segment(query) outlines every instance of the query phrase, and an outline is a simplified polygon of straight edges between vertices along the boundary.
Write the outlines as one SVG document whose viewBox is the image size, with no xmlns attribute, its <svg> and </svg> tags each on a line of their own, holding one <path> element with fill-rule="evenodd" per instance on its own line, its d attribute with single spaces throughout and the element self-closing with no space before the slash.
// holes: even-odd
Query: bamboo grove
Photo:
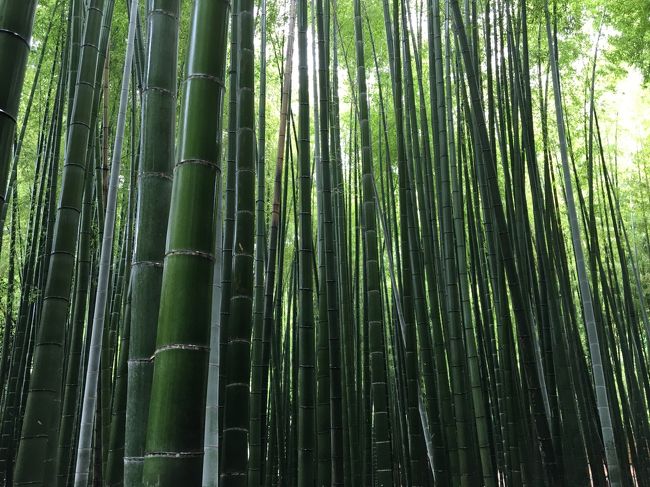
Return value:
<svg viewBox="0 0 650 487">
<path fill-rule="evenodd" d="M 606 129 L 612 118 L 601 109 L 600 30 L 579 83 L 567 76 L 574 70 L 570 38 L 575 5 L 545 0 L 126 0 L 0 0 L 0 330 L 0 483 L 9 486 L 243 486 L 650 486 L 650 293 L 649 165 L 639 158 L 627 179 Z"/>
</svg>

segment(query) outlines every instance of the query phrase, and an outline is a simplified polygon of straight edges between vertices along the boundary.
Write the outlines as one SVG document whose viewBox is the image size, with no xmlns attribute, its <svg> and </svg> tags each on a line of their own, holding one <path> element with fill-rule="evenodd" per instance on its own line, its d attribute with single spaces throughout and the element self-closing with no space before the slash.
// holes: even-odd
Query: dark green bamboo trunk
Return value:
<svg viewBox="0 0 650 487">
<path fill-rule="evenodd" d="M 233 486 L 247 486 L 249 415 L 250 347 L 253 316 L 253 270 L 255 203 L 254 72 L 254 10 L 252 0 L 240 0 L 238 16 L 239 39 L 237 96 L 238 100 L 236 187 L 235 223 L 232 256 L 232 286 L 230 300 L 230 316 L 227 326 L 227 342 L 223 364 L 225 385 L 221 482 Z"/>
<path fill-rule="evenodd" d="M 248 482 L 251 487 L 260 485 L 263 466 L 262 436 L 265 423 L 267 399 L 263 392 L 268 390 L 267 384 L 268 368 L 264 366 L 264 308 L 265 250 L 265 207 L 266 119 L 267 20 L 267 0 L 262 0 L 260 10 L 260 35 L 261 39 L 260 60 L 256 162 L 257 183 L 256 188 L 254 265 L 253 321 L 251 342 L 251 388 L 249 436 L 250 450 Z"/>
<path fill-rule="evenodd" d="M 158 0 L 149 6 L 148 18 L 147 58 L 142 97 L 142 119 L 140 164 L 138 178 L 138 196 L 135 220 L 136 230 L 135 244 L 130 277 L 132 282 L 131 309 L 131 336 L 129 342 L 128 390 L 126 403 L 127 419 L 125 438 L 124 480 L 126 485 L 139 485 L 142 480 L 142 473 L 153 368 L 151 357 L 155 349 L 161 287 L 165 241 L 167 230 L 172 181 L 172 162 L 175 155 L 174 145 L 175 135 L 177 51 L 180 0 Z"/>
<path fill-rule="evenodd" d="M 210 330 L 212 269 L 214 242 L 214 218 L 217 174 L 220 170 L 217 137 L 222 121 L 213 115 L 219 114 L 222 101 L 226 51 L 227 3 L 200 0 L 194 3 L 187 60 L 187 76 L 183 86 L 183 102 L 181 113 L 179 147 L 172 192 L 161 296 L 143 475 L 143 485 L 197 485 L 202 481 L 203 433 Z M 169 400 L 175 397 L 184 397 L 183 401 Z M 191 288 L 193 293 L 185 292 Z"/>
<path fill-rule="evenodd" d="M 391 436 L 390 431 L 390 415 L 389 411 L 384 336 L 384 326 L 380 288 L 378 244 L 375 213 L 377 202 L 375 196 L 375 183 L 372 168 L 372 159 L 368 99 L 366 83 L 365 58 L 360 0 L 356 0 L 354 4 L 356 42 L 357 80 L 359 95 L 359 123 L 361 131 L 361 148 L 364 236 L 367 280 L 366 278 L 368 335 L 370 363 L 373 428 L 373 457 L 375 461 L 374 484 L 378 486 L 388 486 L 393 484 Z"/>
<path fill-rule="evenodd" d="M 298 155 L 299 196 L 298 241 L 298 323 L 297 327 L 298 347 L 298 380 L 297 384 L 298 420 L 298 454 L 297 477 L 298 485 L 314 486 L 316 475 L 316 374 L 315 328 L 313 310 L 313 269 L 312 192 L 310 146 L 309 85 L 308 75 L 307 26 L 308 13 L 307 0 L 297 0 L 298 55 L 299 59 L 299 114 Z"/>
</svg>

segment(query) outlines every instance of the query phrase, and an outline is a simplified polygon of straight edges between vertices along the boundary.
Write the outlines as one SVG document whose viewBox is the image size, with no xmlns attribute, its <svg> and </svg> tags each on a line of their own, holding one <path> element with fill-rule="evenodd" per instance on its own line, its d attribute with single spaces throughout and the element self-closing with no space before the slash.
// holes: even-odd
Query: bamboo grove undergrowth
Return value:
<svg viewBox="0 0 650 487">
<path fill-rule="evenodd" d="M 650 148 L 632 158 L 618 139 L 618 119 L 602 107 L 613 77 L 624 76 L 602 52 L 608 50 L 607 10 L 573 2 L 506 0 L 148 0 L 0 0 L 0 329 L 0 483 L 9 486 L 406 486 L 650 486 L 650 236 Z"/>
</svg>

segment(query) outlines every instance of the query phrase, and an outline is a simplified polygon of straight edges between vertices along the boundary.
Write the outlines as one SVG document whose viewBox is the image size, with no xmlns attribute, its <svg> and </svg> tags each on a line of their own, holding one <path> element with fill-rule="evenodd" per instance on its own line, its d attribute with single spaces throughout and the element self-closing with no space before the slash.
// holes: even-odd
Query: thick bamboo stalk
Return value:
<svg viewBox="0 0 650 487">
<path fill-rule="evenodd" d="M 221 111 L 225 65 L 228 3 L 199 0 L 194 4 L 187 57 L 187 75 L 183 88 L 184 96 L 182 105 L 178 157 L 172 191 L 154 365 L 143 476 L 143 485 L 170 486 L 186 483 L 197 486 L 201 481 L 203 469 L 203 435 L 210 335 L 211 297 L 216 186 L 220 170 L 217 138 L 222 122 L 215 115 Z M 172 396 L 185 399 L 171 401 Z M 185 292 L 190 288 L 195 290 L 191 293 Z"/>
<path fill-rule="evenodd" d="M 180 0 L 157 0 L 148 7 L 147 59 L 142 97 L 142 129 L 140 135 L 141 150 L 138 177 L 135 242 L 130 278 L 132 282 L 131 313 L 131 335 L 129 343 L 129 355 L 127 405 L 127 421 L 125 437 L 124 482 L 128 485 L 140 485 L 142 473 L 153 368 L 151 357 L 154 353 L 159 311 L 165 240 L 167 230 L 172 182 L 172 165 L 175 154 L 175 135 L 177 52 L 180 6 Z"/>
</svg>

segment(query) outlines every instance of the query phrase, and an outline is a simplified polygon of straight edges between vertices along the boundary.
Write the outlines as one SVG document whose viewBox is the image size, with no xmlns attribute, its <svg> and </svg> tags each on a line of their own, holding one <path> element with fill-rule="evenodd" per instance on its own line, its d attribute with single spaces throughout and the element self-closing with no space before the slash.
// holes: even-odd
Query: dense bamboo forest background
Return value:
<svg viewBox="0 0 650 487">
<path fill-rule="evenodd" d="M 650 22 L 650 2 L 641 0 L 0 0 L 0 486 L 109 486 L 300 487 L 323 486 L 650 486 Z"/>
</svg>

